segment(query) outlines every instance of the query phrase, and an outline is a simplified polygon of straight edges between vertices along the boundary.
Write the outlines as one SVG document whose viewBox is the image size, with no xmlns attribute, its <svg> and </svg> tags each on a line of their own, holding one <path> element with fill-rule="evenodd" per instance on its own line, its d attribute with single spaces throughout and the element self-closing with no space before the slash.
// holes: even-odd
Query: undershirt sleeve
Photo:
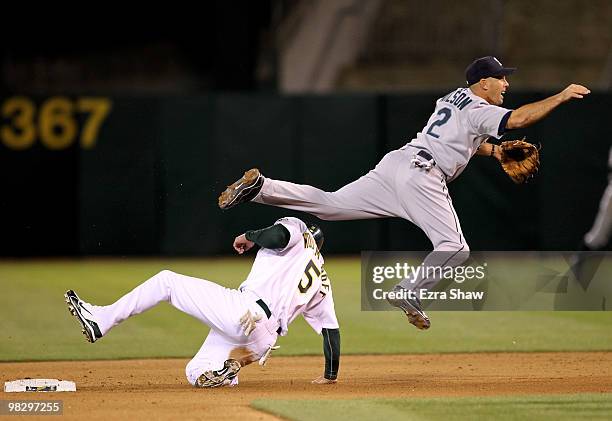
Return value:
<svg viewBox="0 0 612 421">
<path fill-rule="evenodd" d="M 324 328 L 322 330 L 324 354 L 325 356 L 325 366 L 324 377 L 329 380 L 336 380 L 339 368 L 340 352 L 340 334 L 339 329 L 328 329 Z"/>
<path fill-rule="evenodd" d="M 288 245 L 290 238 L 290 233 L 288 229 L 281 224 L 276 224 L 266 228 L 258 230 L 250 230 L 245 233 L 246 239 L 255 243 L 263 248 L 274 249 L 283 249 Z"/>
</svg>

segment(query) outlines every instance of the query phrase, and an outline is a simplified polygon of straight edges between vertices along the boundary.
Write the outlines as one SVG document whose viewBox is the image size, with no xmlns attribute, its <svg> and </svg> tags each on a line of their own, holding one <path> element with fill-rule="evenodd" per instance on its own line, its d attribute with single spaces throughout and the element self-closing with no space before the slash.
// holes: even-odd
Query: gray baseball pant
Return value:
<svg viewBox="0 0 612 421">
<path fill-rule="evenodd" d="M 427 256 L 424 262 L 424 266 L 448 267 L 457 266 L 469 257 L 469 248 L 464 238 L 460 224 L 447 189 L 445 177 L 440 169 L 436 165 L 429 169 L 410 163 L 418 150 L 410 146 L 386 154 L 373 170 L 369 171 L 366 175 L 334 192 L 326 192 L 314 187 L 266 178 L 259 194 L 252 201 L 309 213 L 323 220 L 348 220 L 397 217 L 411 221 L 423 230 L 433 244 L 434 251 Z M 405 279 L 399 284 L 408 289 L 431 289 L 441 278 L 425 278 L 420 276 L 414 279 Z"/>
</svg>

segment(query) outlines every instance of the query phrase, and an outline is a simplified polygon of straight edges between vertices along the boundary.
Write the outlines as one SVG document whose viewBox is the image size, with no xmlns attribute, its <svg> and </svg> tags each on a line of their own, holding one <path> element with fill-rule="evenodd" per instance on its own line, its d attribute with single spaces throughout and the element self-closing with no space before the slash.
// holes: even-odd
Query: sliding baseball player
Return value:
<svg viewBox="0 0 612 421">
<path fill-rule="evenodd" d="M 242 254 L 257 245 L 261 247 L 257 254 L 250 273 L 237 290 L 225 288 L 215 283 L 163 270 L 112 304 L 105 306 L 94 305 L 81 300 L 73 290 L 66 291 L 65 297 L 69 310 L 77 319 L 87 340 L 92 343 L 107 335 L 111 329 L 130 317 L 142 313 L 165 300 L 179 310 L 196 318 L 210 327 L 210 332 L 199 351 L 186 367 L 186 375 L 189 382 L 196 387 L 214 387 L 238 384 L 238 373 L 242 367 L 255 361 L 264 364 L 275 346 L 278 335 L 287 335 L 289 323 L 301 314 L 314 330 L 323 336 L 325 367 L 323 375 L 312 382 L 319 384 L 335 383 L 338 375 L 340 348 L 340 333 L 335 311 L 330 281 L 323 266 L 324 260 L 320 251 L 323 244 L 323 232 L 316 226 L 307 227 L 300 219 L 288 217 L 277 220 L 274 225 L 260 230 L 249 231 L 235 238 L 233 246 L 237 253 Z"/>
</svg>

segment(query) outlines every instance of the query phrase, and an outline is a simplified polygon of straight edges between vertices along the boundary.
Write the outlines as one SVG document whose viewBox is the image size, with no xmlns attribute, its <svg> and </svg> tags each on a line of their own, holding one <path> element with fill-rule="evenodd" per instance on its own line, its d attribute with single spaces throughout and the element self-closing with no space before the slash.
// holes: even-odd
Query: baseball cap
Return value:
<svg viewBox="0 0 612 421">
<path fill-rule="evenodd" d="M 492 56 L 485 56 L 487 57 L 482 57 L 475 60 L 466 68 L 466 79 L 469 86 L 484 78 L 491 77 L 498 77 L 512 74 L 517 69 L 515 68 L 503 67 L 502 63 L 496 58 Z"/>
</svg>

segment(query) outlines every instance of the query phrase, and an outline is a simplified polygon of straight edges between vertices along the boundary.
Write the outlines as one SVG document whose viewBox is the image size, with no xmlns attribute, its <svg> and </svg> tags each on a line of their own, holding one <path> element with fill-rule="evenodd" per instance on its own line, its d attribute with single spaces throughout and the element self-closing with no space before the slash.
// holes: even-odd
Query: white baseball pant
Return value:
<svg viewBox="0 0 612 421">
<path fill-rule="evenodd" d="M 186 366 L 186 376 L 192 386 L 204 371 L 221 369 L 225 360 L 232 358 L 239 360 L 243 366 L 259 359 L 276 342 L 278 323 L 272 319 L 267 319 L 262 308 L 256 302 L 258 297 L 251 292 L 226 288 L 212 282 L 163 270 L 109 306 L 94 306 L 94 315 L 103 336 L 112 328 L 128 318 L 146 311 L 161 302 L 166 301 L 179 310 L 196 318 L 211 328 L 209 334 L 198 352 Z M 255 329 L 247 338 L 244 335 L 238 319 L 248 310 L 264 316 Z"/>
</svg>

